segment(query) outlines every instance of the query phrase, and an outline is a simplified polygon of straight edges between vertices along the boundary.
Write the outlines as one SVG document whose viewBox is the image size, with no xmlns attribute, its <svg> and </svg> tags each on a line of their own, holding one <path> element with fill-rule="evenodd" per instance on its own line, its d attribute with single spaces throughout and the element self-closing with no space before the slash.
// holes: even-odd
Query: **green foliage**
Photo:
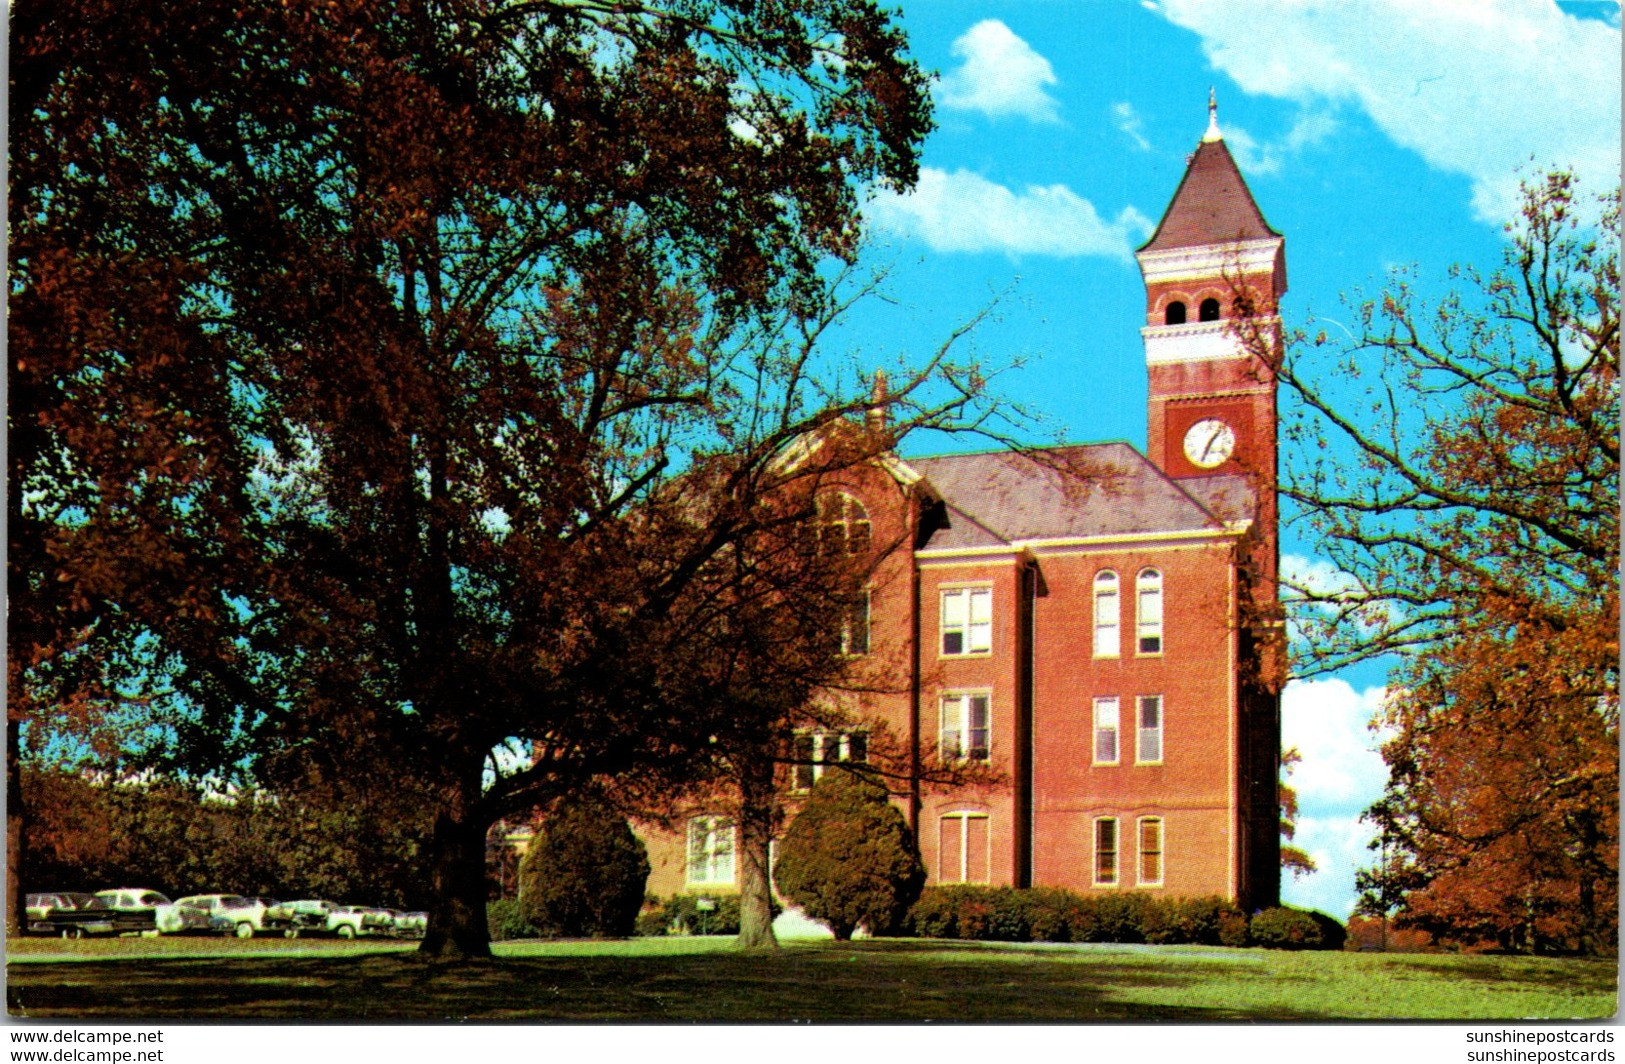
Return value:
<svg viewBox="0 0 1625 1064">
<path fill-rule="evenodd" d="M 667 934 L 732 936 L 739 934 L 741 923 L 741 899 L 735 894 L 697 895 L 679 895 L 672 897 L 657 908 L 648 909 L 638 917 L 637 930 L 638 935 L 658 936 Z M 783 909 L 775 900 L 770 911 L 775 918 Z"/>
<path fill-rule="evenodd" d="M 564 804 L 553 810 L 520 865 L 520 907 L 525 919 L 543 935 L 551 937 L 628 936 L 634 934 L 650 869 L 646 849 L 623 818 L 599 802 L 588 799 Z"/>
<path fill-rule="evenodd" d="M 926 888 L 910 912 L 906 926 L 919 937 L 996 941 L 1012 941 L 1183 944 L 1247 946 L 1248 919 L 1234 904 L 1219 898 L 1162 898 L 1136 893 L 1080 894 L 1058 888 L 1015 889 L 1010 887 L 952 886 Z"/>
<path fill-rule="evenodd" d="M 77 774 L 30 768 L 20 774 L 29 811 L 21 872 L 26 890 L 61 889 L 95 890 L 118 886 L 144 886 L 175 896 L 215 890 L 288 899 L 313 897 L 414 909 L 423 906 L 427 895 L 421 859 L 423 840 L 407 820 L 369 810 L 245 791 L 230 797 L 205 797 L 197 787 L 179 781 L 158 779 L 138 784 L 100 784 Z"/>
<path fill-rule="evenodd" d="M 881 785 L 852 771 L 829 771 L 817 783 L 781 843 L 775 878 L 781 894 L 830 927 L 837 939 L 846 940 L 860 925 L 881 934 L 899 925 L 922 889 L 926 875 L 911 831 Z"/>
<path fill-rule="evenodd" d="M 518 899 L 508 898 L 489 901 L 486 906 L 487 921 L 490 937 L 494 941 L 503 941 L 539 937 L 539 932 L 524 916 Z"/>
<path fill-rule="evenodd" d="M 1252 917 L 1249 933 L 1256 944 L 1265 948 L 1293 950 L 1318 949 L 1341 949 L 1346 933 L 1340 924 L 1323 914 L 1283 907 L 1266 909 Z"/>
</svg>

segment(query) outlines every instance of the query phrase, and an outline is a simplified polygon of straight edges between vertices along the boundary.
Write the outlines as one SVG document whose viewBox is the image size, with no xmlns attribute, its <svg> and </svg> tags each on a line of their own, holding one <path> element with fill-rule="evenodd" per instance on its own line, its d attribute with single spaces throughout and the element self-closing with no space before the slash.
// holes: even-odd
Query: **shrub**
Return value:
<svg viewBox="0 0 1625 1064">
<path fill-rule="evenodd" d="M 1225 945 L 1225 922 L 1228 914 L 1231 938 L 1235 937 L 1235 922 L 1240 921 L 1244 945 L 1246 922 L 1245 915 L 1232 904 L 1216 896 L 1211 897 L 1158 899 L 1149 904 L 1143 922 L 1145 941 L 1156 944 L 1186 944 Z"/>
<path fill-rule="evenodd" d="M 1297 950 L 1325 948 L 1322 926 L 1310 913 L 1283 907 L 1278 907 L 1261 911 L 1253 916 L 1250 926 L 1251 938 L 1256 944 L 1267 948 Z"/>
<path fill-rule="evenodd" d="M 1304 911 L 1320 926 L 1323 950 L 1343 950 L 1347 942 L 1347 929 L 1343 924 L 1327 914 L 1313 910 Z"/>
<path fill-rule="evenodd" d="M 927 938 L 949 939 L 958 937 L 957 902 L 952 888 L 932 887 L 925 889 L 910 911 L 905 927 L 910 933 Z"/>
<path fill-rule="evenodd" d="M 550 815 L 520 865 L 520 908 L 525 918 L 543 935 L 551 937 L 628 936 L 634 933 L 650 869 L 644 844 L 633 835 L 625 821 L 603 805 L 589 800 L 563 804 Z"/>
<path fill-rule="evenodd" d="M 538 931 L 524 917 L 517 899 L 507 898 L 487 902 L 486 909 L 489 934 L 492 941 L 503 941 L 515 939 L 537 937 Z"/>
<path fill-rule="evenodd" d="M 1027 892 L 1029 932 L 1031 940 L 1046 942 L 1074 942 L 1074 927 L 1082 928 L 1087 921 L 1084 911 L 1086 907 L 1082 898 L 1071 892 L 1057 888 L 1033 888 Z"/>
<path fill-rule="evenodd" d="M 1126 893 L 1105 893 L 1091 899 L 1094 924 L 1089 936 L 1078 941 L 1118 943 L 1140 943 L 1145 941 L 1144 926 L 1150 900 L 1146 895 Z"/>
<path fill-rule="evenodd" d="M 887 933 L 899 926 L 924 885 L 925 873 L 911 831 L 881 785 L 851 770 L 825 772 L 784 836 L 774 877 L 781 895 L 803 908 L 811 918 L 824 922 L 839 940 L 847 940 L 860 925 L 875 933 Z"/>
<path fill-rule="evenodd" d="M 658 908 L 646 910 L 639 918 L 637 928 L 640 935 L 688 934 L 693 935 L 738 935 L 740 928 L 740 898 L 735 894 L 712 895 L 675 895 Z M 783 909 L 775 900 L 770 911 L 775 918 Z"/>
<path fill-rule="evenodd" d="M 1252 942 L 1250 935 L 1248 916 L 1239 909 L 1230 908 L 1222 911 L 1219 916 L 1219 944 L 1227 947 L 1240 948 L 1249 946 Z"/>
</svg>

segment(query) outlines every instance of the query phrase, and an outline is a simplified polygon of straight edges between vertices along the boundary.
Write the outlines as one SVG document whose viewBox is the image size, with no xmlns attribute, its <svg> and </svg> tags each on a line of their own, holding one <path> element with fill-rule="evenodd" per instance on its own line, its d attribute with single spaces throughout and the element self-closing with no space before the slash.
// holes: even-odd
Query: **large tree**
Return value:
<svg viewBox="0 0 1625 1064">
<path fill-rule="evenodd" d="M 1382 830 L 1385 866 L 1366 878 L 1385 906 L 1402 895 L 1401 916 L 1442 935 L 1527 949 L 1599 949 L 1614 941 L 1618 835 L 1619 428 L 1618 194 L 1583 195 L 1570 174 L 1555 172 L 1526 184 L 1521 214 L 1506 225 L 1504 263 L 1491 274 L 1460 268 L 1452 292 L 1430 306 L 1401 275 L 1377 299 L 1355 303 L 1356 324 L 1346 337 L 1308 336 L 1291 345 L 1281 372 L 1291 403 L 1282 488 L 1312 532 L 1326 569 L 1295 576 L 1300 672 L 1312 673 L 1391 653 L 1396 663 L 1384 718 L 1388 790 L 1369 815 Z"/>
<path fill-rule="evenodd" d="M 827 259 L 855 255 L 857 198 L 867 183 L 908 186 L 929 121 L 927 88 L 889 17 L 868 0 L 597 2 L 593 0 L 420 0 L 251 7 L 207 0 L 158 9 L 76 0 L 12 8 L 9 759 L 101 725 L 141 724 L 135 736 L 176 761 L 364 799 L 407 777 L 434 795 L 424 812 L 433 905 L 425 951 L 485 955 L 483 840 L 487 825 L 608 773 L 658 791 L 702 772 L 711 751 L 759 725 L 735 663 L 773 648 L 740 641 L 742 611 L 781 592 L 740 546 L 800 519 L 785 484 L 866 456 L 837 449 L 808 464 L 782 461 L 787 445 L 868 404 L 763 336 L 821 312 Z M 900 380 L 890 399 L 896 426 L 947 424 L 980 401 L 981 380 L 941 357 Z M 815 609 L 772 637 L 823 641 Z"/>
</svg>

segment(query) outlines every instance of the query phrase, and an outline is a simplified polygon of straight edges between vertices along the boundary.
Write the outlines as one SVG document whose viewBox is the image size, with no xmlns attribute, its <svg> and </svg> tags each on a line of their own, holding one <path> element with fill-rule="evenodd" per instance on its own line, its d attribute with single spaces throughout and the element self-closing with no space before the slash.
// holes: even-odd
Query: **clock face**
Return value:
<svg viewBox="0 0 1625 1064">
<path fill-rule="evenodd" d="M 1191 463 L 1199 468 L 1210 469 L 1222 464 L 1233 455 L 1236 440 L 1233 429 L 1221 419 L 1209 418 L 1194 423 L 1185 434 L 1183 445 L 1185 455 Z"/>
</svg>

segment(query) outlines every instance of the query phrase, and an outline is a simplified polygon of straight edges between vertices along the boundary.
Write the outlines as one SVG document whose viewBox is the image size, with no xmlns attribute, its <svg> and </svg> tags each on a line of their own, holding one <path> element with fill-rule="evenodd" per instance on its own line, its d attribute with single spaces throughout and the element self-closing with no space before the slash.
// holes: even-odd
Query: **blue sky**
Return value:
<svg viewBox="0 0 1625 1064">
<path fill-rule="evenodd" d="M 1017 3 L 903 0 L 903 21 L 917 59 L 937 74 L 937 130 L 926 144 L 920 185 L 911 195 L 878 194 L 867 209 L 874 241 L 869 262 L 889 268 L 888 298 L 862 304 L 837 341 L 867 366 L 923 357 L 957 326 L 997 297 L 996 313 L 969 340 L 985 365 L 1022 364 L 998 380 L 1001 392 L 1046 418 L 1051 433 L 1072 441 L 1125 440 L 1144 446 L 1143 286 L 1131 252 L 1150 235 L 1206 125 L 1209 87 L 1217 93 L 1220 127 L 1268 221 L 1286 237 L 1290 288 L 1282 309 L 1288 325 L 1343 318 L 1342 294 L 1376 289 L 1392 267 L 1412 266 L 1426 289 L 1442 284 L 1450 263 L 1497 264 L 1502 249 L 1500 223 L 1515 202 L 1520 169 L 1568 165 L 1594 190 L 1617 182 L 1620 158 L 1620 23 L 1618 3 L 1535 0 L 1159 0 L 1063 0 Z M 1366 724 L 1381 701 L 1384 670 L 1369 666 L 1335 678 L 1293 685 L 1283 701 L 1284 741 L 1305 755 L 1294 778 L 1303 806 L 1298 840 L 1320 863 L 1321 872 L 1285 886 L 1287 900 L 1344 916 L 1353 904 L 1353 870 L 1368 860 L 1359 812 L 1379 794 L 1385 774 Z M 1313 547 L 1287 534 L 1282 546 L 1288 564 L 1313 565 Z M 918 447 L 955 449 L 939 439 Z"/>
</svg>

